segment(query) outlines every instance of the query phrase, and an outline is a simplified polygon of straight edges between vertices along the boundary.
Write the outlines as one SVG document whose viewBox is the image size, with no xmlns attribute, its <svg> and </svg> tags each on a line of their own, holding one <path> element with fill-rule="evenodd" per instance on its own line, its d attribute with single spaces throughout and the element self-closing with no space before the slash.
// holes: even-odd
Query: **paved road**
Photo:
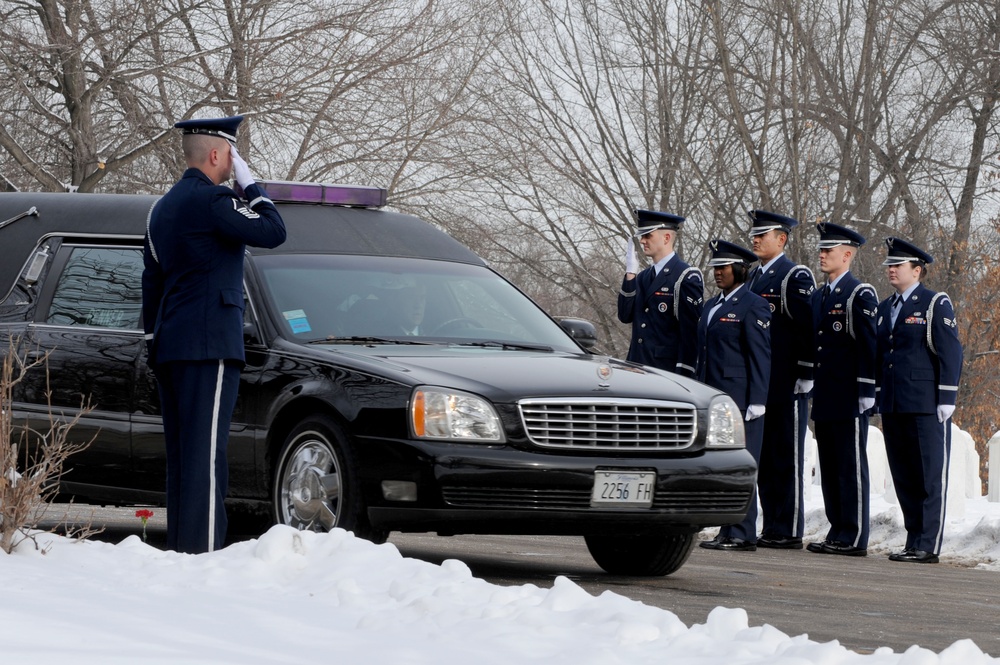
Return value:
<svg viewBox="0 0 1000 665">
<path fill-rule="evenodd" d="M 835 641 L 863 653 L 885 645 L 900 653 L 915 643 L 938 653 L 959 639 L 970 638 L 986 653 L 1000 656 L 1000 573 L 946 565 L 898 564 L 882 556 L 851 558 L 796 551 L 759 550 L 752 553 L 723 553 L 696 548 L 687 563 L 670 577 L 637 579 L 606 575 L 591 561 L 581 538 L 471 537 L 438 538 L 434 536 L 394 534 L 390 539 L 404 555 L 438 563 L 447 557 L 464 560 L 476 576 L 500 584 L 532 583 L 547 587 L 556 575 L 565 575 L 596 596 L 607 589 L 638 601 L 672 611 L 687 625 L 704 622 L 709 612 L 717 606 L 746 608 L 751 626 L 769 624 L 792 636 L 806 634 L 816 642 Z"/>
<path fill-rule="evenodd" d="M 389 540 L 405 555 L 435 563 L 448 559 L 462 559 L 476 576 L 501 585 L 533 584 L 547 588 L 558 575 L 566 576 L 594 595 L 609 590 L 647 604 L 672 611 L 686 624 L 703 623 L 711 610 L 717 606 L 746 608 L 751 626 L 770 624 L 790 636 L 805 635 L 818 642 L 837 640 L 849 648 L 866 653 L 884 645 L 900 653 L 916 643 L 937 653 L 963 638 L 972 639 L 985 653 L 1000 656 L 1000 573 L 947 565 L 916 565 L 889 562 L 884 556 L 849 558 L 795 551 L 759 550 L 753 553 L 722 553 L 696 548 L 687 563 L 670 577 L 637 579 L 606 575 L 591 559 L 581 538 L 475 536 L 439 537 L 433 535 L 393 533 Z M 92 522 L 108 526 L 98 538 L 114 542 L 142 530 L 133 509 L 98 509 Z M 163 511 L 157 510 L 147 528 L 150 544 L 162 546 L 164 539 Z"/>
</svg>

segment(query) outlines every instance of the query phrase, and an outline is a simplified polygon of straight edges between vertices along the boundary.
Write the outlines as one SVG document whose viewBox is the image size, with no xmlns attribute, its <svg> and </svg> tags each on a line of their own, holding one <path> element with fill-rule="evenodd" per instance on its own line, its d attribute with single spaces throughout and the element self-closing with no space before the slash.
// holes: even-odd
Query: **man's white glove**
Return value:
<svg viewBox="0 0 1000 665">
<path fill-rule="evenodd" d="M 235 146 L 230 145 L 233 164 L 233 172 L 235 180 L 244 190 L 255 182 L 254 178 L 251 175 L 247 164 L 244 159 L 240 156 Z"/>
<path fill-rule="evenodd" d="M 940 423 L 946 422 L 953 414 L 955 410 L 955 405 L 937 405 L 937 417 Z"/>
<path fill-rule="evenodd" d="M 797 379 L 794 388 L 794 394 L 807 394 L 812 391 L 814 384 L 814 380 L 804 379 Z"/>
<path fill-rule="evenodd" d="M 859 409 L 860 413 L 864 413 L 868 411 L 874 407 L 875 401 L 874 397 L 859 397 Z"/>
<path fill-rule="evenodd" d="M 639 270 L 639 265 L 633 239 L 630 237 L 626 239 L 626 255 L 625 259 L 626 269 L 626 273 L 637 274 Z"/>
<path fill-rule="evenodd" d="M 766 408 L 764 404 L 750 404 L 747 408 L 745 419 L 747 421 L 755 420 L 765 414 Z"/>
</svg>

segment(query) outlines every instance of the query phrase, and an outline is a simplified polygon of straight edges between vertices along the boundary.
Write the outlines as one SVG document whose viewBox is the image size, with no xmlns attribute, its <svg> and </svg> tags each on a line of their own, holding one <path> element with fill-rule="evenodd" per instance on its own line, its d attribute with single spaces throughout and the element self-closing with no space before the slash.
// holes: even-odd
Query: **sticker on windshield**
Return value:
<svg viewBox="0 0 1000 665">
<path fill-rule="evenodd" d="M 283 316 L 291 327 L 293 334 L 299 334 L 306 333 L 311 331 L 311 327 L 308 322 L 305 312 L 301 309 L 297 309 L 283 312 Z"/>
</svg>

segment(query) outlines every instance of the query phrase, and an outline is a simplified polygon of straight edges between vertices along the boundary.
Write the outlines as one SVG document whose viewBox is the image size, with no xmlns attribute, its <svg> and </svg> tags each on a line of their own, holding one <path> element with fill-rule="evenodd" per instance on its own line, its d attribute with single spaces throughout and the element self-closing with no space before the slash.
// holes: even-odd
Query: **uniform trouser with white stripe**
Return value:
<svg viewBox="0 0 1000 665">
<path fill-rule="evenodd" d="M 906 548 L 939 554 L 943 538 L 951 444 L 951 418 L 944 423 L 939 423 L 935 414 L 889 414 L 881 415 L 888 462 L 907 533 Z"/>
<path fill-rule="evenodd" d="M 863 414 L 855 418 L 815 421 L 814 425 L 821 476 L 821 485 L 826 513 L 830 526 L 826 539 L 830 541 L 837 541 L 859 548 L 868 548 L 870 517 L 870 480 L 867 454 L 868 416 Z"/>
<path fill-rule="evenodd" d="M 720 530 L 719 537 L 739 538 L 753 543 L 757 541 L 756 525 L 758 513 L 758 500 L 756 487 L 750 498 L 748 512 L 742 521 L 737 524 L 723 526 Z M 761 447 L 766 415 L 750 421 L 744 421 L 744 427 L 746 439 L 746 447 L 756 461 L 760 460 Z M 744 410 L 741 415 L 746 415 Z"/>
<path fill-rule="evenodd" d="M 763 518 L 762 535 L 773 537 L 802 537 L 804 528 L 803 481 L 803 464 L 805 435 L 807 430 L 808 400 L 804 395 L 794 396 L 789 394 L 787 400 L 767 402 L 758 476 L 758 487 Z"/>
<path fill-rule="evenodd" d="M 163 419 L 167 467 L 167 548 L 178 552 L 201 553 L 221 548 L 224 544 L 227 526 L 224 502 L 228 487 L 227 449 L 229 429 L 238 389 L 240 368 L 237 363 L 213 360 L 209 361 L 177 361 L 164 364 L 156 368 Z"/>
</svg>

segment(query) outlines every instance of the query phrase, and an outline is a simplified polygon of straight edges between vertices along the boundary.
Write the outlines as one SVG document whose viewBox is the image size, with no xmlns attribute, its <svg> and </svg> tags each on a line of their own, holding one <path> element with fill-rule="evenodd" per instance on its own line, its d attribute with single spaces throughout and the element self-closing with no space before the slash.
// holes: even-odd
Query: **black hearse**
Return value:
<svg viewBox="0 0 1000 665">
<path fill-rule="evenodd" d="M 740 521 L 752 496 L 756 467 L 744 444 L 739 411 L 727 396 L 698 382 L 587 351 L 594 343 L 594 327 L 582 320 L 555 321 L 469 249 L 418 218 L 383 210 L 384 189 L 278 182 L 265 184 L 287 223 L 288 241 L 276 249 L 247 251 L 245 283 L 245 365 L 229 443 L 231 508 L 304 529 L 327 530 L 338 526 L 379 542 L 392 530 L 411 532 L 582 535 L 596 562 L 612 574 L 667 575 L 685 563 L 699 529 Z M 28 353 L 47 353 L 52 408 L 66 417 L 79 411 L 84 394 L 95 407 L 73 432 L 78 439 L 97 438 L 72 459 L 60 489 L 79 503 L 162 504 L 165 474 L 156 381 L 145 365 L 141 320 L 142 239 L 153 196 L 3 192 L 0 198 L 0 354 L 14 336 Z M 17 387 L 12 409 L 17 425 L 48 429 L 47 374 L 39 370 Z"/>
</svg>

